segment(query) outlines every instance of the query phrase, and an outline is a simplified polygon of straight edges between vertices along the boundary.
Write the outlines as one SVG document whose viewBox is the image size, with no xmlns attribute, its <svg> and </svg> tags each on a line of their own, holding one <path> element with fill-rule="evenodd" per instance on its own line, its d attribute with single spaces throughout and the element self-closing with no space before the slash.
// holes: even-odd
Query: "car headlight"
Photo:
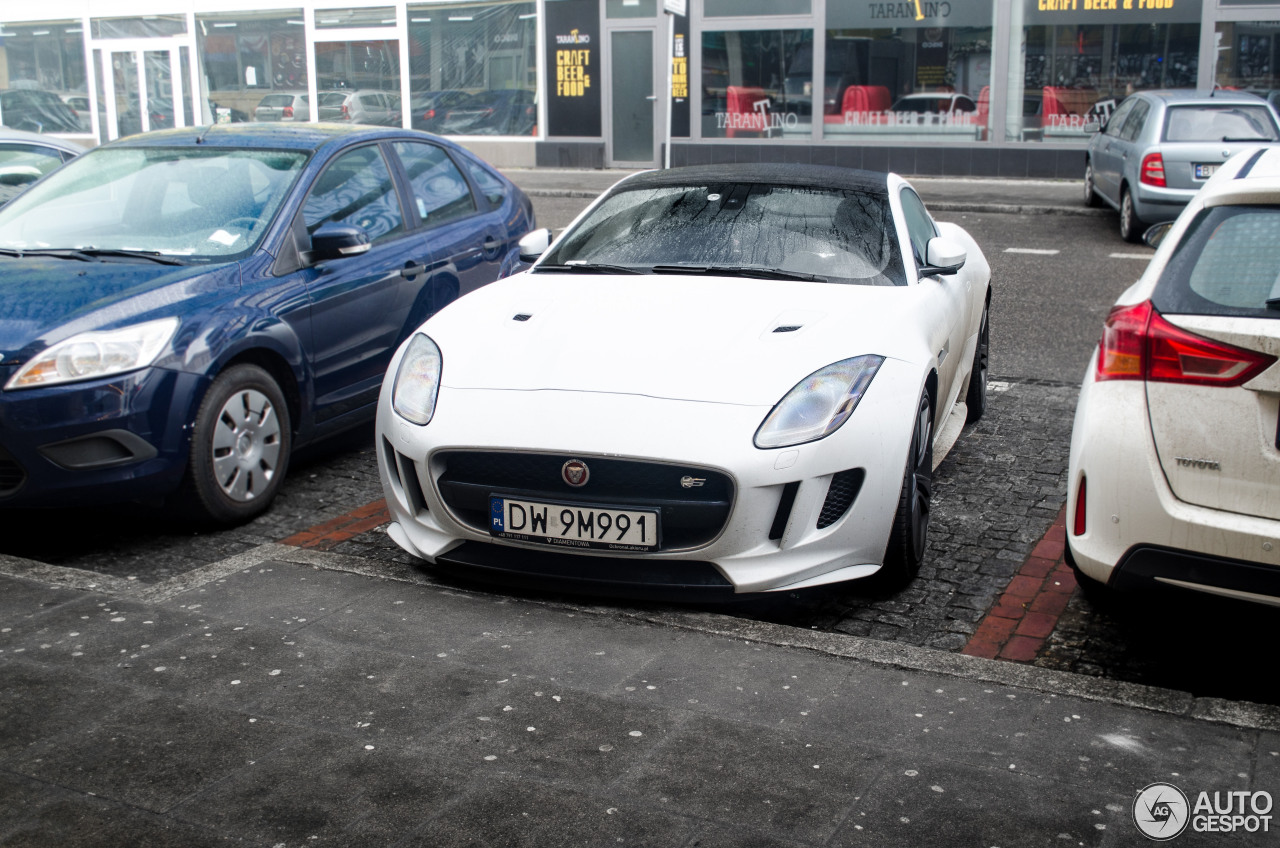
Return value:
<svg viewBox="0 0 1280 848">
<path fill-rule="evenodd" d="M 853 412 L 884 360 L 883 356 L 865 355 L 831 364 L 808 376 L 789 391 L 771 411 L 756 432 L 754 443 L 759 448 L 781 448 L 821 439 L 838 429 Z"/>
<path fill-rule="evenodd" d="M 427 336 L 419 333 L 413 336 L 398 367 L 393 389 L 392 400 L 393 409 L 401 416 L 411 422 L 420 425 L 427 425 L 433 417 L 440 381 L 442 366 L 442 357 L 438 346 Z"/>
<path fill-rule="evenodd" d="M 81 333 L 55 344 L 28 361 L 6 384 L 5 390 L 41 387 L 63 383 L 105 377 L 150 366 L 170 342 L 179 325 L 178 318 L 172 317 L 112 330 Z"/>
</svg>

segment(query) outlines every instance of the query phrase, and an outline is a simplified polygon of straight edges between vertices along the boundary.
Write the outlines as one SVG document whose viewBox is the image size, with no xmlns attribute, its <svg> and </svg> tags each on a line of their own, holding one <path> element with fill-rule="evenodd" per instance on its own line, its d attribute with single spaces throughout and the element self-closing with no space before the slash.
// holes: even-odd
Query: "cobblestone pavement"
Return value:
<svg viewBox="0 0 1280 848">
<path fill-rule="evenodd" d="M 1059 514 L 1064 502 L 1069 439 L 1078 387 L 1053 381 L 991 382 L 987 415 L 967 429 L 938 470 L 927 561 L 918 579 L 897 594 L 875 594 L 855 584 L 749 600 L 716 609 L 742 617 L 959 652 Z M 195 532 L 141 506 L 106 512 L 67 511 L 0 515 L 0 553 L 151 584 L 350 515 L 382 497 L 368 428 L 318 454 L 298 458 L 272 511 L 245 526 L 217 532 Z M 1035 665 L 1237 699 L 1280 704 L 1280 692 L 1252 667 L 1252 658 L 1241 645 L 1263 644 L 1275 628 L 1274 610 L 1175 594 L 1097 605 L 1078 591 L 1033 660 Z M 326 547 L 334 552 L 384 564 L 391 572 L 414 566 L 415 561 L 396 546 L 380 526 Z"/>
</svg>

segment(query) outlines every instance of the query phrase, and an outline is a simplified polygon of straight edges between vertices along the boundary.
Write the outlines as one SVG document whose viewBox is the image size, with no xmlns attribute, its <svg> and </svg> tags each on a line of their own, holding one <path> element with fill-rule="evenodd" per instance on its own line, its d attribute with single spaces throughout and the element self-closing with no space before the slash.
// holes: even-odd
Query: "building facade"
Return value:
<svg viewBox="0 0 1280 848">
<path fill-rule="evenodd" d="M 0 10 L 0 123 L 95 143 L 150 129 L 247 120 L 348 120 L 416 127 L 454 138 L 503 166 L 648 167 L 663 164 L 669 137 L 671 164 L 771 161 L 819 162 L 939 175 L 1079 177 L 1089 130 L 1129 93 L 1142 89 L 1227 87 L 1280 96 L 1280 0 L 688 0 L 685 16 L 669 15 L 659 0 L 502 0 L 446 2 L 215 0 L 46 0 L 38 4 L 4 3 Z"/>
</svg>

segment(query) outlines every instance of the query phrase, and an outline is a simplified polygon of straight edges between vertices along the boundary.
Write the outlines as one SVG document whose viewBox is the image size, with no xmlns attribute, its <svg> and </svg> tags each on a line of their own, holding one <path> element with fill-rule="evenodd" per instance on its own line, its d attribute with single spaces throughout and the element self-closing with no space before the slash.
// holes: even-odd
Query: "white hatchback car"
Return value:
<svg viewBox="0 0 1280 848">
<path fill-rule="evenodd" d="M 1068 553 L 1087 591 L 1103 584 L 1116 589 L 1149 587 L 1152 581 L 1220 595 L 1280 605 L 1280 339 L 1280 147 L 1245 151 L 1230 159 L 1201 189 L 1167 232 L 1142 278 L 1122 295 L 1110 313 L 1080 392 L 1071 445 L 1067 513 Z"/>
<path fill-rule="evenodd" d="M 990 270 L 979 246 L 959 225 L 935 222 L 909 184 L 895 175 L 829 167 L 756 164 L 652 171 L 626 178 L 583 213 L 553 245 L 545 229 L 521 240 L 522 258 L 537 258 L 531 270 L 471 293 L 428 320 L 397 352 L 383 385 L 377 418 L 379 468 L 393 521 L 388 534 L 404 549 L 442 568 L 542 587 L 558 584 L 614 594 L 699 596 L 786 590 L 873 576 L 898 585 L 914 576 L 924 555 L 934 466 L 985 404 Z"/>
</svg>

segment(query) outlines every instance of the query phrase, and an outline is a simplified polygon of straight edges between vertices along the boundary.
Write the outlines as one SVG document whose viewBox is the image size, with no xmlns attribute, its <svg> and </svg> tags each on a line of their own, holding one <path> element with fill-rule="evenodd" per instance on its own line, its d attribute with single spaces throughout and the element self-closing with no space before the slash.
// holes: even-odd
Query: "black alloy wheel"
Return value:
<svg viewBox="0 0 1280 848">
<path fill-rule="evenodd" d="M 989 305 L 984 305 L 965 403 L 967 408 L 966 422 L 971 423 L 980 419 L 985 412 L 989 363 Z"/>
<path fill-rule="evenodd" d="M 921 395 L 917 408 L 899 500 L 882 570 L 877 574 L 880 584 L 886 588 L 901 588 L 911 581 L 919 571 L 926 550 L 928 525 L 931 513 L 932 475 L 933 411 L 929 396 L 927 392 Z"/>
</svg>

